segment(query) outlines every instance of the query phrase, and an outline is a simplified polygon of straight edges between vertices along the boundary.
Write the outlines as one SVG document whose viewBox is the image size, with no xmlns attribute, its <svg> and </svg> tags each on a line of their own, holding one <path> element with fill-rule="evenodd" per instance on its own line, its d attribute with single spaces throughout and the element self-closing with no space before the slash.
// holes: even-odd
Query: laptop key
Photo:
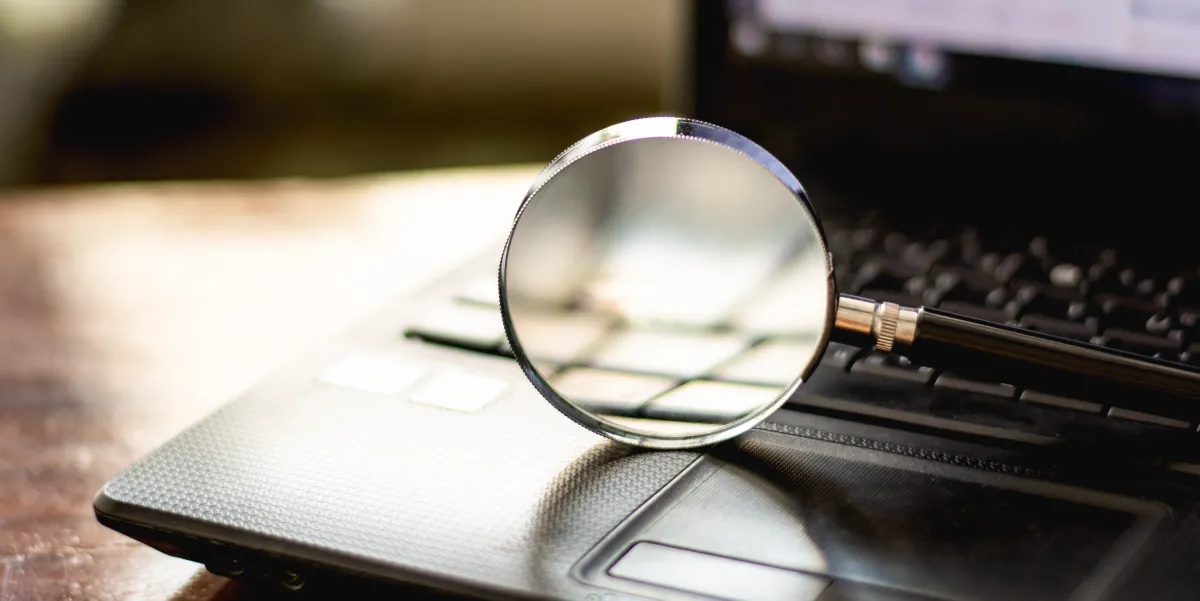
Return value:
<svg viewBox="0 0 1200 601">
<path fill-rule="evenodd" d="M 853 290 L 876 289 L 900 290 L 909 279 L 924 274 L 922 269 L 898 261 L 883 259 L 874 259 L 862 265 L 854 277 L 852 286 Z"/>
<path fill-rule="evenodd" d="M 904 246 L 902 253 L 902 260 L 906 263 L 924 271 L 927 271 L 944 260 L 951 254 L 951 246 L 946 240 L 936 240 L 929 242 L 913 242 Z"/>
<path fill-rule="evenodd" d="M 1001 287 L 994 277 L 985 272 L 971 268 L 959 266 L 934 267 L 933 272 L 935 280 L 944 291 L 943 299 L 970 303 L 983 304 L 991 292 Z"/>
<path fill-rule="evenodd" d="M 876 353 L 872 352 L 853 364 L 850 370 L 852 374 L 867 374 L 885 377 L 891 379 L 902 380 L 921 385 L 927 385 L 933 379 L 934 371 L 927 367 L 919 367 L 912 364 L 907 358 L 891 353 Z"/>
<path fill-rule="evenodd" d="M 508 381 L 480 374 L 457 369 L 445 369 L 434 373 L 415 388 L 408 397 L 411 401 L 422 404 L 467 413 L 475 413 L 498 399 L 509 387 Z"/>
<path fill-rule="evenodd" d="M 317 375 L 318 382 L 375 394 L 394 395 L 404 390 L 419 380 L 427 372 L 427 368 L 399 352 L 365 352 L 347 357 Z"/>
<path fill-rule="evenodd" d="M 782 340 L 771 340 L 758 345 L 737 356 L 714 372 L 714 380 L 763 384 L 785 387 L 794 382 L 799 371 L 813 356 L 816 350 L 814 342 L 805 342 Z"/>
<path fill-rule="evenodd" d="M 1027 414 L 1031 408 L 991 396 L 966 393 L 950 389 L 933 389 L 914 385 L 909 382 L 879 377 L 859 376 L 819 367 L 813 378 L 792 400 L 789 408 L 802 411 L 834 412 L 835 416 L 847 414 L 892 422 L 906 423 L 921 427 L 1024 442 L 1045 443 L 1054 441 L 1057 427 L 1053 420 L 1036 419 Z"/>
<path fill-rule="evenodd" d="M 822 366 L 830 367 L 842 370 L 847 370 L 855 360 L 859 358 L 864 352 L 864 349 L 835 342 L 829 342 L 826 347 L 824 355 L 821 362 Z"/>
<path fill-rule="evenodd" d="M 1015 388 L 1010 384 L 986 382 L 970 379 L 949 373 L 940 374 L 934 384 L 934 388 L 955 390 L 1005 398 L 1013 398 L 1015 394 Z"/>
<path fill-rule="evenodd" d="M 1057 287 L 1065 289 L 1074 290 L 1078 288 L 1083 282 L 1084 274 L 1083 270 L 1077 265 L 1070 263 L 1060 263 L 1051 268 L 1049 272 L 1050 283 Z"/>
<path fill-rule="evenodd" d="M 1107 416 L 1115 418 L 1135 421 L 1152 424 L 1175 428 L 1186 429 L 1190 428 L 1190 424 L 1185 421 L 1158 415 L 1135 411 L 1117 407 L 1111 407 Z"/>
<path fill-rule="evenodd" d="M 1179 360 L 1184 363 L 1194 366 L 1200 367 L 1200 343 L 1194 343 L 1179 355 Z"/>
<path fill-rule="evenodd" d="M 762 386 L 702 380 L 696 380 L 687 383 L 661 396 L 651 400 L 643 407 L 642 412 L 645 417 L 665 420 L 721 424 L 726 424 L 751 414 L 777 399 L 782 392 L 777 386 Z"/>
<path fill-rule="evenodd" d="M 1165 287 L 1167 293 L 1171 296 L 1174 303 L 1179 306 L 1193 307 L 1200 306 L 1200 280 L 1177 276 L 1168 280 Z"/>
<path fill-rule="evenodd" d="M 637 372 L 683 379 L 695 378 L 725 362 L 749 346 L 749 340 L 736 335 L 643 330 L 625 330 L 604 341 L 590 358 L 580 358 L 595 367 L 622 371 Z"/>
<path fill-rule="evenodd" d="M 1176 322 L 1181 329 L 1194 337 L 1200 336 L 1200 309 L 1190 308 L 1183 308 L 1178 311 Z"/>
<path fill-rule="evenodd" d="M 1100 305 L 1106 327 L 1112 327 L 1135 331 L 1144 329 L 1148 321 L 1156 316 L 1161 308 L 1154 301 L 1128 297 L 1109 296 L 1101 300 Z"/>
<path fill-rule="evenodd" d="M 922 305 L 935 305 L 941 300 L 943 292 L 936 286 L 936 282 L 928 276 L 916 276 L 905 282 L 902 291 L 906 294 L 922 299 Z"/>
<path fill-rule="evenodd" d="M 479 306 L 460 303 L 451 303 L 439 307 L 427 313 L 410 326 L 406 331 L 406 335 L 438 343 L 491 353 L 498 353 L 505 335 L 501 317 L 498 310 Z"/>
<path fill-rule="evenodd" d="M 978 306 L 984 306 L 991 288 L 981 288 L 973 287 L 963 282 L 960 275 L 951 271 L 943 271 L 933 276 L 933 287 L 939 291 L 939 297 L 942 302 L 955 302 L 963 305 Z"/>
<path fill-rule="evenodd" d="M 1145 330 L 1152 335 L 1167 335 L 1171 333 L 1174 325 L 1171 316 L 1164 313 L 1159 313 L 1149 318 L 1145 324 Z M 1178 334 L 1175 336 L 1182 337 L 1184 332 L 1177 330 Z"/>
<path fill-rule="evenodd" d="M 1110 329 L 1105 331 L 1101 339 L 1102 343 L 1106 346 L 1141 354 L 1152 355 L 1156 353 L 1178 351 L 1179 344 L 1169 338 L 1118 329 Z"/>
<path fill-rule="evenodd" d="M 997 280 L 1006 283 L 1017 281 L 1032 283 L 1050 283 L 1049 275 L 1042 265 L 1040 261 L 1019 253 L 1010 253 L 1003 258 L 996 267 L 993 273 Z"/>
<path fill-rule="evenodd" d="M 592 314 L 574 313 L 576 314 L 522 312 L 516 321 L 519 325 L 519 336 L 523 351 L 529 355 L 531 359 L 552 364 L 562 364 L 574 362 L 592 345 L 598 341 L 611 327 L 613 322 L 609 319 Z"/>
<path fill-rule="evenodd" d="M 1113 265 L 1107 267 L 1102 264 L 1096 264 L 1089 271 L 1089 279 L 1091 283 L 1089 290 L 1099 295 L 1120 296 L 1125 296 L 1133 294 L 1137 279 L 1136 272 L 1130 268 Z"/>
<path fill-rule="evenodd" d="M 1010 309 L 1014 310 L 1022 315 L 1033 314 L 1061 317 L 1065 317 L 1070 314 L 1072 305 L 1078 300 L 1075 296 L 1060 289 L 1055 289 L 1047 285 L 1042 285 L 1024 282 L 1019 284 L 1014 283 L 1015 294 Z"/>
<path fill-rule="evenodd" d="M 632 416 L 636 414 L 647 401 L 673 388 L 677 383 L 674 379 L 579 367 L 574 367 L 563 370 L 550 379 L 556 391 L 572 401 L 586 407 L 595 413 Z"/>
<path fill-rule="evenodd" d="M 1021 393 L 1020 398 L 1022 402 L 1074 410 L 1090 413 L 1100 413 L 1104 407 L 1100 404 L 1081 400 L 1057 396 L 1032 390 L 1026 390 Z"/>
</svg>

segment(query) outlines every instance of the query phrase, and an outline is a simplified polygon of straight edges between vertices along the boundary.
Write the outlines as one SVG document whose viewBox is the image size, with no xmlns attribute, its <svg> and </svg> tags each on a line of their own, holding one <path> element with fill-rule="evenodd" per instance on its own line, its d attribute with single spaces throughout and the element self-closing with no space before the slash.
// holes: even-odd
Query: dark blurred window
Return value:
<svg viewBox="0 0 1200 601">
<path fill-rule="evenodd" d="M 394 169 L 549 160 L 563 144 L 605 123 L 661 109 L 664 76 L 678 56 L 680 3 L 621 0 L 565 2 L 546 0 L 253 0 L 0 0 L 0 185 L 100 180 L 321 176 Z M 18 53 L 27 57 L 19 66 L 10 58 Z"/>
</svg>

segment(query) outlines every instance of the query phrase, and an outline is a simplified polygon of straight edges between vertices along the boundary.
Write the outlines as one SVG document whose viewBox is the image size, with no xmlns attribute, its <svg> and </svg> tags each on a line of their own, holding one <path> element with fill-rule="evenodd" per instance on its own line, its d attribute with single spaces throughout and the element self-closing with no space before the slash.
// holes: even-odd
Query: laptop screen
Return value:
<svg viewBox="0 0 1200 601">
<path fill-rule="evenodd" d="M 834 67 L 846 62 L 868 70 L 892 75 L 900 81 L 917 85 L 944 85 L 949 78 L 955 56 L 988 56 L 1031 61 L 1041 61 L 1180 77 L 1200 77 L 1200 2 L 1191 0 L 910 0 L 762 0 L 736 12 L 733 47 L 750 57 L 768 50 L 783 56 L 805 41 L 812 43 L 815 56 Z M 778 44 L 770 44 L 770 36 L 779 36 Z"/>
<path fill-rule="evenodd" d="M 1200 0 L 742 0 L 695 3 L 692 113 L 750 135 L 790 165 L 824 210 L 873 208 L 897 212 L 901 218 L 926 219 L 931 215 L 987 221 L 1042 231 L 1089 222 L 1088 232 L 1106 238 L 1159 227 L 1170 228 L 1171 214 L 1186 201 L 1196 144 L 1200 139 Z"/>
</svg>

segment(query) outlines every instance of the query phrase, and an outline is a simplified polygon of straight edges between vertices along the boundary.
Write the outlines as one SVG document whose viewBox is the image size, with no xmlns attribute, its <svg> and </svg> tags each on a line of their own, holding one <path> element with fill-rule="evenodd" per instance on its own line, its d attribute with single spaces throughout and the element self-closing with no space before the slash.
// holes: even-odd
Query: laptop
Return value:
<svg viewBox="0 0 1200 601">
<path fill-rule="evenodd" d="M 1200 589 L 1200 424 L 1186 416 L 1157 414 L 1143 398 L 1105 396 L 1102 391 L 1064 395 L 915 366 L 901 357 L 833 343 L 796 395 L 757 427 L 727 442 L 699 450 L 647 451 L 617 444 L 578 427 L 542 399 L 517 367 L 502 330 L 495 277 L 502 241 L 495 246 L 261 383 L 116 475 L 95 497 L 95 513 L 102 524 L 166 553 L 198 562 L 214 573 L 288 591 L 371 591 L 485 598 L 818 600 L 827 601 L 1195 599 Z M 683 113 L 746 134 L 784 161 L 803 181 L 826 228 L 840 291 L 910 306 L 931 306 L 1190 365 L 1200 364 L 1200 276 L 1191 203 L 1196 139 L 1200 140 L 1200 6 L 1153 0 L 1113 3 L 758 0 L 691 4 Z M 753 369 L 751 349 L 727 348 L 720 359 L 682 347 L 664 333 L 604 355 L 541 368 L 582 394 L 608 386 L 651 399 L 658 393 L 629 383 L 647 375 L 639 356 L 672 373 L 704 370 L 715 361 Z M 563 344 L 605 334 L 575 332 Z"/>
</svg>

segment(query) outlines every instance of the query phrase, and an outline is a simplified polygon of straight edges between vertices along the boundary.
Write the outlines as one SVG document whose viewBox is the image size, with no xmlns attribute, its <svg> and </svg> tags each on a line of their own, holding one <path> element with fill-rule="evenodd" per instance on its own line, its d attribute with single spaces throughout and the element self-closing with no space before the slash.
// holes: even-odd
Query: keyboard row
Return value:
<svg viewBox="0 0 1200 601">
<path fill-rule="evenodd" d="M 829 241 L 840 291 L 909 306 L 930 306 L 987 320 L 1005 323 L 1200 367 L 1200 271 L 1194 266 L 1148 268 L 1110 248 L 1059 247 L 1043 236 L 1019 245 L 1010 239 L 982 240 L 977 231 L 970 229 L 951 237 L 911 238 L 883 227 L 859 226 L 832 228 Z"/>
<path fill-rule="evenodd" d="M 626 330 L 613 333 L 606 325 L 585 320 L 545 322 L 538 345 L 543 355 L 534 359 L 542 373 L 560 390 L 572 398 L 599 401 L 605 397 L 618 398 L 630 416 L 651 408 L 652 402 L 666 394 L 712 396 L 717 388 L 733 396 L 731 385 L 741 386 L 739 394 L 759 394 L 745 387 L 760 386 L 775 390 L 792 382 L 800 365 L 812 354 L 812 348 L 799 341 L 775 339 L 759 340 L 725 332 L 691 333 Z M 1021 389 L 1005 383 L 985 382 L 913 365 L 900 356 L 875 353 L 834 343 L 827 349 L 820 369 L 821 373 L 839 372 L 849 382 L 884 383 L 912 391 L 928 389 L 942 393 L 963 393 L 978 398 L 1112 418 L 1174 429 L 1198 430 L 1196 424 L 1127 407 Z M 501 323 L 495 284 L 482 278 L 464 287 L 453 301 L 437 307 L 412 324 L 404 334 L 434 343 L 512 358 Z M 922 412 L 920 402 L 909 406 L 897 405 L 899 411 Z M 668 406 L 684 398 L 667 398 Z M 535 328 L 526 335 L 540 335 Z"/>
</svg>

